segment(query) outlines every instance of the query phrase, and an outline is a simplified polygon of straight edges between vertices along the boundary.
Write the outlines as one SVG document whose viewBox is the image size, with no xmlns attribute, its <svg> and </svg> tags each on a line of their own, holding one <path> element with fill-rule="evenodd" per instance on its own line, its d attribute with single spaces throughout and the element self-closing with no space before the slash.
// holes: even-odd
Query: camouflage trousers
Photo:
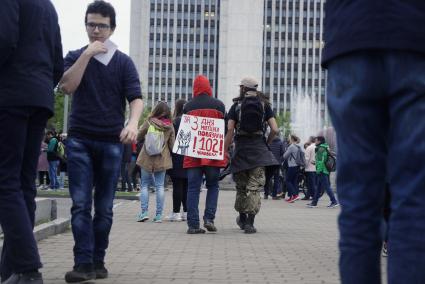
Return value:
<svg viewBox="0 0 425 284">
<path fill-rule="evenodd" d="M 236 183 L 236 187 L 237 191 L 236 195 L 235 208 L 239 213 L 256 214 L 260 211 L 261 203 L 260 191 L 264 188 L 265 182 L 265 167 L 258 167 L 253 169 L 242 171 L 234 174 L 234 179 Z"/>
</svg>

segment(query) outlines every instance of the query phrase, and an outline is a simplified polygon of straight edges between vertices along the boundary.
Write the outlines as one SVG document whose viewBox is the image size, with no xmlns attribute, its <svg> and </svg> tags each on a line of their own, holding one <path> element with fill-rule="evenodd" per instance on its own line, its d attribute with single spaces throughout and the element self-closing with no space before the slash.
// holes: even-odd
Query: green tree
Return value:
<svg viewBox="0 0 425 284">
<path fill-rule="evenodd" d="M 57 131 L 62 131 L 63 129 L 64 113 L 64 98 L 65 94 L 59 90 L 55 90 L 55 94 L 54 113 L 54 117 L 50 118 L 47 124 L 47 128 L 49 129 L 53 129 Z"/>
<path fill-rule="evenodd" d="M 289 111 L 285 112 L 280 112 L 276 118 L 277 123 L 280 130 L 283 136 L 283 137 L 287 138 L 290 133 L 291 135 L 291 115 Z"/>
</svg>

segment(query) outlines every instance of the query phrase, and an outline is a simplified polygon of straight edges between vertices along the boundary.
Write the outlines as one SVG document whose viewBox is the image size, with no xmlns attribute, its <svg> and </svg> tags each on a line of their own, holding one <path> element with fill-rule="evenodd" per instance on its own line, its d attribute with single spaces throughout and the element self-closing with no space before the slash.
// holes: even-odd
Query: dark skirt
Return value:
<svg viewBox="0 0 425 284">
<path fill-rule="evenodd" d="M 263 137 L 259 136 L 241 136 L 235 138 L 235 148 L 233 156 L 231 162 L 231 172 L 234 173 L 259 167 L 275 166 L 279 164 L 267 145 Z"/>
</svg>

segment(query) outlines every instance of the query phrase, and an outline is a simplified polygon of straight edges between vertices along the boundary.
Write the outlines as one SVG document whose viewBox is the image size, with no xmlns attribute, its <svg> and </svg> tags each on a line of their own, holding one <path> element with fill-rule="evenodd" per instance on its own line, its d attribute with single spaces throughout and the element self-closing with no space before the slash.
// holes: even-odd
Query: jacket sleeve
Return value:
<svg viewBox="0 0 425 284">
<path fill-rule="evenodd" d="M 0 19 L 0 69 L 6 61 L 10 55 L 17 46 L 19 39 L 19 1 L 13 0 L 5 0 L 1 2 Z"/>
<path fill-rule="evenodd" d="M 53 80 L 54 82 L 54 86 L 56 87 L 62 77 L 62 76 L 64 72 L 64 63 L 61 39 L 60 28 L 58 24 L 56 28 L 55 43 L 55 48 L 54 53 L 55 51 L 54 60 L 54 70 L 53 74 L 54 76 Z"/>
<path fill-rule="evenodd" d="M 140 141 L 144 139 L 146 134 L 149 127 L 149 124 L 147 120 L 146 120 L 140 128 L 139 131 L 138 135 L 137 140 Z"/>
</svg>

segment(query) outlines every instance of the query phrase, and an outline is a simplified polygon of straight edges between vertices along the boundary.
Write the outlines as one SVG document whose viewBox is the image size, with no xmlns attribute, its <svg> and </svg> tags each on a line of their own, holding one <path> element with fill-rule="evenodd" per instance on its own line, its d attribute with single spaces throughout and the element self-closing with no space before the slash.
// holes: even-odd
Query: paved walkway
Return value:
<svg viewBox="0 0 425 284">
<path fill-rule="evenodd" d="M 311 209 L 305 207 L 305 200 L 290 205 L 281 200 L 262 200 L 262 209 L 256 220 L 257 234 L 247 235 L 237 228 L 235 222 L 236 213 L 233 208 L 235 192 L 222 191 L 220 195 L 219 206 L 215 223 L 219 231 L 215 234 L 209 233 L 202 235 L 187 235 L 185 222 L 174 223 L 170 222 L 159 224 L 150 222 L 144 223 L 134 222 L 139 208 L 139 202 L 117 200 L 116 204 L 114 220 L 106 262 L 110 273 L 110 279 L 94 281 L 98 283 L 118 283 L 122 284 L 149 283 L 310 283 L 339 283 L 337 269 L 338 254 L 337 249 L 337 233 L 336 220 L 339 209 L 327 209 L 328 200 L 325 196 L 319 204 L 319 208 Z M 55 236 L 40 242 L 39 247 L 44 265 L 43 272 L 46 283 L 64 283 L 63 276 L 73 265 L 72 247 L 73 243 L 72 233 L 67 233 Z M 166 194 L 166 215 L 172 210 L 171 193 L 169 190 Z M 152 193 L 149 206 L 153 211 L 155 199 Z M 201 195 L 201 209 L 205 198 L 205 191 Z"/>
</svg>

